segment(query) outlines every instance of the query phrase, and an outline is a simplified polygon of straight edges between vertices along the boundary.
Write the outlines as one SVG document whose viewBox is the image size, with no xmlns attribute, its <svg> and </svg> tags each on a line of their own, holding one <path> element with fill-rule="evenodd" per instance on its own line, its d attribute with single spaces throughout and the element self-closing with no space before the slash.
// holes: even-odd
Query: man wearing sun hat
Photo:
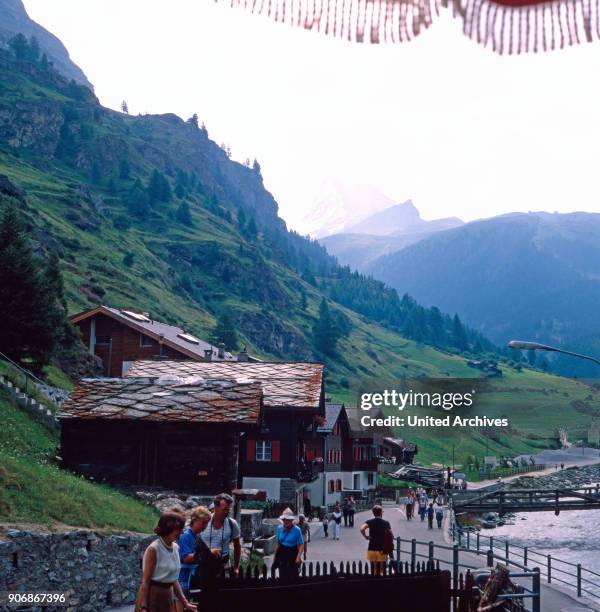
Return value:
<svg viewBox="0 0 600 612">
<path fill-rule="evenodd" d="M 298 577 L 299 566 L 302 561 L 302 556 L 304 548 L 304 539 L 300 528 L 293 523 L 297 518 L 295 514 L 288 507 L 279 518 L 284 524 L 278 528 L 276 535 L 276 547 L 273 567 L 279 570 L 280 577 L 284 579 L 293 579 Z"/>
</svg>

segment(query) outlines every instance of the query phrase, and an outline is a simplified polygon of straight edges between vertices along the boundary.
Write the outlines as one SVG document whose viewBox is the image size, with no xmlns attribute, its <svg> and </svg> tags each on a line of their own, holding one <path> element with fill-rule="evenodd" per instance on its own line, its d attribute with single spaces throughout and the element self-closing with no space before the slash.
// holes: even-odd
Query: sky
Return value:
<svg viewBox="0 0 600 612">
<path fill-rule="evenodd" d="M 598 165 L 600 153 L 600 43 L 540 55 L 498 56 L 462 36 L 460 23 L 443 14 L 429 30 L 410 43 L 399 45 L 358 45 L 294 28 L 207 0 L 23 0 L 29 15 L 64 41 L 74 61 L 85 71 L 102 103 L 117 110 L 125 99 L 132 114 L 174 112 L 186 119 L 196 111 L 214 141 L 229 145 L 234 160 L 259 159 L 265 183 L 280 205 L 280 214 L 292 228 L 305 232 L 305 220 L 327 181 L 333 179 L 348 187 L 369 184 L 395 201 L 412 200 L 426 220 L 456 215 L 465 221 L 515 211 L 600 212 Z"/>
</svg>

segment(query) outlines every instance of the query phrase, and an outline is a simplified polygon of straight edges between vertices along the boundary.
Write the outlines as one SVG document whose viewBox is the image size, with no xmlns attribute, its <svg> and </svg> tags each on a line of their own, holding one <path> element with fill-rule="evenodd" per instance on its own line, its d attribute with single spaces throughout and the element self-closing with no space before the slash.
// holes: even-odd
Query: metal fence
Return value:
<svg viewBox="0 0 600 612">
<path fill-rule="evenodd" d="M 478 532 L 465 531 L 458 525 L 452 511 L 451 526 L 451 536 L 460 548 L 478 555 L 487 555 L 491 552 L 493 559 L 500 561 L 509 566 L 526 569 L 533 565 L 539 567 L 540 575 L 548 584 L 559 583 L 576 590 L 578 598 L 587 595 L 597 599 L 600 595 L 600 573 L 585 568 L 581 565 L 560 559 L 548 554 L 537 551 L 529 547 L 517 545 L 504 538 L 483 535 Z"/>
<path fill-rule="evenodd" d="M 481 565 L 473 565 L 469 559 L 465 560 L 465 553 L 471 553 L 475 551 L 457 543 L 451 546 L 437 543 L 431 541 L 427 542 L 414 539 L 407 540 L 397 537 L 395 548 L 395 562 L 400 565 L 404 562 L 408 563 L 411 568 L 416 566 L 419 560 L 426 559 L 428 563 L 436 563 L 440 566 L 447 565 L 451 567 L 453 588 L 458 590 L 461 570 L 473 571 L 482 569 Z M 508 602 L 517 600 L 529 603 L 531 612 L 541 612 L 541 595 L 540 591 L 541 579 L 541 572 L 539 567 L 528 568 L 521 564 L 512 562 L 512 566 L 521 571 L 509 571 L 509 579 L 518 579 L 520 587 L 519 592 L 503 594 L 500 598 Z M 485 553 L 485 567 L 492 568 L 495 560 L 505 561 L 491 550 Z M 523 585 L 523 579 L 530 580 L 529 585 Z M 451 552 L 451 559 L 445 559 L 449 554 Z"/>
</svg>

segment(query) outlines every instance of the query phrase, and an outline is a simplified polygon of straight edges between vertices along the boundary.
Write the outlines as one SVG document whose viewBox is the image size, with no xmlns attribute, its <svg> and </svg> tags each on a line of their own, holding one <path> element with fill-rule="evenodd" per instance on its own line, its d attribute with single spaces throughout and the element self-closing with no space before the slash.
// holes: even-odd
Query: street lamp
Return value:
<svg viewBox="0 0 600 612">
<path fill-rule="evenodd" d="M 535 342 L 512 340 L 507 343 L 509 348 L 520 350 L 537 350 L 551 352 L 556 352 L 588 360 L 600 365 L 600 360 L 593 357 L 546 345 Z"/>
</svg>

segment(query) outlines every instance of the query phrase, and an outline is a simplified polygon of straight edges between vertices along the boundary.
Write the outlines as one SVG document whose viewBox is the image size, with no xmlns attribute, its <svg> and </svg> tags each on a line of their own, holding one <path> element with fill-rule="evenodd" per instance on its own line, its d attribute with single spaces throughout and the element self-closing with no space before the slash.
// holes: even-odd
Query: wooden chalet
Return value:
<svg viewBox="0 0 600 612">
<path fill-rule="evenodd" d="M 140 313 L 129 310 L 112 308 L 107 306 L 98 307 L 78 314 L 71 318 L 71 322 L 80 329 L 82 339 L 91 354 L 95 355 L 101 359 L 105 376 L 114 377 L 123 377 L 134 360 L 156 358 L 208 361 L 236 361 L 237 357 L 224 350 L 222 346 L 216 347 L 180 328 L 155 320 L 147 313 Z"/>
<path fill-rule="evenodd" d="M 192 379 L 185 381 L 152 377 L 132 377 L 125 379 L 84 379 L 63 404 L 58 414 L 61 424 L 61 454 L 64 467 L 100 481 L 118 485 L 156 486 L 208 494 L 234 490 L 238 485 L 240 435 L 258 431 L 262 415 L 262 391 L 260 383 L 246 380 L 207 380 Z"/>
<path fill-rule="evenodd" d="M 255 381 L 261 384 L 263 392 L 263 416 L 259 430 L 245 432 L 240 447 L 240 465 L 243 487 L 266 491 L 268 498 L 291 504 L 296 508 L 302 508 L 305 497 L 309 495 L 310 485 L 322 477 L 324 445 L 323 435 L 317 429 L 325 420 L 325 408 L 323 374 L 323 364 L 311 363 L 232 362 L 208 362 L 149 360 L 135 362 L 128 371 L 128 376 L 158 376 L 201 377 L 206 380 L 221 378 Z"/>
</svg>

